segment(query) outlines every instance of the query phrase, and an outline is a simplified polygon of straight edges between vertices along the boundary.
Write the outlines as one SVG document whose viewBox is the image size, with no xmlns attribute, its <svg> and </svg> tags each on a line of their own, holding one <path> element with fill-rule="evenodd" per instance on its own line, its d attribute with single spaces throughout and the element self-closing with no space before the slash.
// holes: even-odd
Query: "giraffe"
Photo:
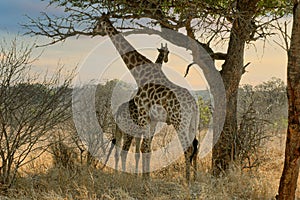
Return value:
<svg viewBox="0 0 300 200">
<path fill-rule="evenodd" d="M 152 62 L 147 58 L 136 51 L 131 45 L 113 26 L 109 19 L 109 15 L 103 14 L 98 20 L 95 28 L 94 29 L 94 34 L 103 36 L 108 35 L 116 48 L 125 64 L 133 76 L 136 80 L 138 88 L 137 93 L 128 104 L 134 104 L 136 107 L 137 113 L 137 128 L 133 130 L 129 129 L 133 135 L 140 135 L 144 137 L 141 145 L 142 159 L 142 164 L 143 176 L 148 179 L 150 175 L 151 144 L 155 130 L 156 124 L 161 121 L 173 126 L 175 129 L 184 152 L 186 168 L 186 179 L 189 184 L 190 180 L 190 168 L 191 164 L 190 160 L 194 152 L 194 148 L 192 144 L 195 138 L 199 121 L 198 108 L 194 98 L 187 89 L 179 86 L 170 81 L 165 75 L 159 65 Z M 128 138 L 124 137 L 124 143 L 128 144 Z M 122 156 L 126 158 L 126 153 Z M 132 116 L 134 113 L 130 113 Z M 130 133 L 128 131 L 123 132 Z"/>
<path fill-rule="evenodd" d="M 121 143 L 122 139 L 128 142 L 123 144 L 122 149 L 122 167 L 123 171 L 125 171 L 126 165 L 126 156 L 124 153 L 125 149 L 129 149 L 131 145 L 133 138 L 133 136 L 122 131 L 122 129 L 117 125 L 120 124 L 131 124 L 128 121 L 132 119 L 137 125 L 138 115 L 138 110 L 132 99 L 120 105 L 115 115 L 116 115 L 116 127 L 115 134 L 113 140 L 113 145 L 116 145 L 117 147 L 121 147 Z M 159 53 L 159 54 L 155 62 L 156 64 L 160 64 L 161 67 L 163 62 L 168 62 L 168 59 L 169 51 L 167 47 L 167 43 L 164 47 L 162 43 L 160 48 L 157 49 Z M 138 165 L 140 158 L 140 147 L 141 137 L 134 137 L 136 144 L 135 149 L 135 172 L 138 173 Z M 119 148 L 116 148 L 115 155 L 115 169 L 118 169 L 118 165 L 120 154 L 121 153 Z M 128 109 L 131 110 L 129 116 L 126 112 Z M 125 128 L 128 129 L 128 127 Z M 112 148 L 110 151 L 111 152 Z M 109 154 L 108 157 L 110 156 Z"/>
</svg>

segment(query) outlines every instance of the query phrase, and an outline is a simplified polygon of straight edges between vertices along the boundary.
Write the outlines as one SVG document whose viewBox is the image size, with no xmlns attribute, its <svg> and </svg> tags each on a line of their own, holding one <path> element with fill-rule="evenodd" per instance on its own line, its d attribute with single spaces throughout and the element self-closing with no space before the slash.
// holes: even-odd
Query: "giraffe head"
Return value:
<svg viewBox="0 0 300 200">
<path fill-rule="evenodd" d="M 109 19 L 109 14 L 107 14 L 103 13 L 102 16 L 97 19 L 96 25 L 93 30 L 93 31 L 95 35 L 99 35 L 103 36 L 108 35 L 108 34 L 110 31 L 114 31 L 114 29 Z"/>
<path fill-rule="evenodd" d="M 162 43 L 161 44 L 161 48 L 159 49 L 160 48 L 157 49 L 162 56 L 163 54 L 163 60 L 166 64 L 168 61 L 168 57 L 169 51 L 167 46 L 167 42 L 164 47 Z"/>
</svg>

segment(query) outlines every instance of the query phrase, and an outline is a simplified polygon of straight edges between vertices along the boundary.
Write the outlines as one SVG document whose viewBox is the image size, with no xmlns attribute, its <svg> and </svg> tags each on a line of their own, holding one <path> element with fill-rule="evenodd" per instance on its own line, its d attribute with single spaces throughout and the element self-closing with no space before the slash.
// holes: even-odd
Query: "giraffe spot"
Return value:
<svg viewBox="0 0 300 200">
<path fill-rule="evenodd" d="M 128 58 L 127 57 L 123 57 L 123 60 L 126 65 L 128 62 Z"/>
<path fill-rule="evenodd" d="M 128 66 L 129 70 L 130 70 L 132 69 L 136 66 L 131 63 L 129 63 Z"/>
<path fill-rule="evenodd" d="M 140 93 L 139 97 L 142 98 L 148 97 L 147 96 L 147 95 L 145 91 L 144 91 Z"/>
<path fill-rule="evenodd" d="M 166 97 L 168 93 L 166 92 L 168 91 L 163 91 L 162 94 L 162 96 Z"/>
<path fill-rule="evenodd" d="M 145 76 L 146 77 L 149 79 L 150 73 L 149 71 L 146 71 Z"/>
<path fill-rule="evenodd" d="M 126 50 L 124 51 L 130 53 L 130 47 L 129 49 L 130 46 L 126 43 L 122 43 L 122 39 L 120 36 L 120 40 L 121 46 L 120 44 L 121 48 L 121 49 Z"/>
<path fill-rule="evenodd" d="M 145 70 L 141 70 L 140 73 L 140 77 L 144 77 L 145 75 Z"/>
<path fill-rule="evenodd" d="M 160 87 L 156 90 L 156 92 L 161 93 L 167 88 L 163 88 L 162 86 Z"/>
<path fill-rule="evenodd" d="M 145 61 L 147 61 L 145 57 L 142 55 L 138 54 L 138 56 L 136 58 L 138 63 L 143 64 L 149 63 Z"/>
<path fill-rule="evenodd" d="M 163 99 L 161 95 L 158 95 L 158 99 L 156 100 L 156 104 L 163 105 L 164 105 L 164 103 Z"/>
<path fill-rule="evenodd" d="M 131 55 L 130 57 L 130 61 L 132 64 L 136 64 L 137 63 L 136 60 L 136 55 Z"/>
</svg>

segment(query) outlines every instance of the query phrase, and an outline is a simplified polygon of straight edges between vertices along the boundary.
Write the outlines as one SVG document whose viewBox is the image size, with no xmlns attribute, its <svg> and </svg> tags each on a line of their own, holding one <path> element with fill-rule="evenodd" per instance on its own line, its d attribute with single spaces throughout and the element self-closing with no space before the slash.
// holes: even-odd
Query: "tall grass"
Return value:
<svg viewBox="0 0 300 200">
<path fill-rule="evenodd" d="M 161 200 L 176 199 L 206 199 L 210 200 L 221 199 L 274 199 L 277 191 L 283 163 L 284 147 L 281 137 L 267 143 L 263 150 L 265 161 L 258 170 L 241 170 L 238 166 L 233 166 L 227 175 L 219 178 L 212 177 L 210 171 L 210 158 L 208 157 L 198 162 L 199 168 L 195 181 L 188 187 L 185 182 L 184 173 L 184 159 L 182 158 L 176 162 L 165 168 L 153 173 L 150 181 L 145 181 L 139 176 L 114 171 L 110 169 L 103 170 L 80 166 L 79 165 L 74 169 L 68 169 L 61 166 L 53 166 L 53 162 L 51 156 L 45 155 L 22 169 L 13 188 L 9 189 L 0 199 L 32 199 L 47 200 L 96 199 L 114 200 L 117 199 L 123 200 L 132 199 L 157 199 Z M 297 197 L 300 198 L 300 192 L 297 190 Z"/>
</svg>

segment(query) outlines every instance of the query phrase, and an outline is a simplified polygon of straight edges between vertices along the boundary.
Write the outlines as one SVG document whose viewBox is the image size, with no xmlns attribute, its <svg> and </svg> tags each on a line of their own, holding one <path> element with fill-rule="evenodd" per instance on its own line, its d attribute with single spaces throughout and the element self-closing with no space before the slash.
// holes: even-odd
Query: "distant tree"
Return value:
<svg viewBox="0 0 300 200">
<path fill-rule="evenodd" d="M 273 77 L 268 81 L 256 86 L 255 89 L 256 95 L 260 100 L 260 101 L 255 102 L 260 114 L 264 116 L 270 122 L 270 126 L 268 126 L 269 131 L 271 131 L 276 134 L 286 128 L 287 124 L 287 118 L 288 114 L 287 109 L 288 105 L 286 91 L 286 87 L 287 87 L 281 79 Z"/>
<path fill-rule="evenodd" d="M 281 130 L 286 127 L 284 123 L 287 118 L 287 108 L 286 87 L 281 79 L 273 78 L 271 80 L 256 86 L 249 85 L 245 85 L 239 89 L 238 114 L 238 133 L 235 145 L 235 155 L 243 168 L 250 168 L 259 166 L 262 161 L 262 155 L 259 150 L 264 145 L 268 138 L 269 138 L 275 135 L 271 132 L 277 132 L 279 128 Z"/>
<path fill-rule="evenodd" d="M 269 121 L 270 123 L 269 131 L 274 131 L 279 131 L 277 130 L 285 128 L 285 124 L 287 117 L 287 105 L 286 86 L 282 80 L 274 77 L 270 80 L 256 86 L 248 85 L 241 86 L 239 90 L 238 108 L 238 112 L 241 113 L 247 109 L 251 105 L 256 111 L 260 116 L 262 118 Z M 237 118 L 240 119 L 241 115 L 240 113 Z"/>
<path fill-rule="evenodd" d="M 59 72 L 50 78 L 44 78 L 41 80 L 31 74 L 35 73 L 30 68 L 31 63 L 35 60 L 30 57 L 34 46 L 26 46 L 15 39 L 9 43 L 5 42 L 0 42 L 0 189 L 6 189 L 11 187 L 15 180 L 20 167 L 30 162 L 38 157 L 46 150 L 49 145 L 47 140 L 58 125 L 71 117 L 70 107 L 71 107 L 70 89 L 71 77 L 66 77 L 65 80 Z"/>
<path fill-rule="evenodd" d="M 105 82 L 107 83 L 103 84 L 98 84 L 96 92 L 96 96 L 95 98 L 97 117 L 100 125 L 103 131 L 107 133 L 109 132 L 111 133 L 114 128 L 114 119 L 112 109 L 112 94 L 115 87 L 118 82 L 118 80 L 113 80 Z"/>
<path fill-rule="evenodd" d="M 278 199 L 283 200 L 295 200 L 295 193 L 297 186 L 297 182 L 299 173 L 300 159 L 300 80 L 300 24 L 300 4 L 299 0 L 293 0 L 293 22 L 290 46 L 288 53 L 287 78 L 288 109 L 288 123 L 284 166 L 280 182 Z"/>
<path fill-rule="evenodd" d="M 78 113 L 73 116 L 80 118 L 80 120 L 76 120 L 77 126 L 72 122 L 68 122 L 68 126 L 70 130 L 68 135 L 73 143 L 73 147 L 75 143 L 75 148 L 79 150 L 80 154 L 80 158 L 81 164 L 85 164 L 89 166 L 96 167 L 101 159 L 102 157 L 108 149 L 109 143 L 113 137 L 115 129 L 115 123 L 113 115 L 112 106 L 112 94 L 115 87 L 118 82 L 117 80 L 112 80 L 107 82 L 104 84 L 89 84 L 78 87 L 74 89 L 74 104 Z M 76 100 L 80 99 L 77 103 L 81 105 L 76 106 Z M 99 134 L 101 130 L 103 134 Z M 84 109 L 84 112 L 80 111 Z"/>
</svg>

